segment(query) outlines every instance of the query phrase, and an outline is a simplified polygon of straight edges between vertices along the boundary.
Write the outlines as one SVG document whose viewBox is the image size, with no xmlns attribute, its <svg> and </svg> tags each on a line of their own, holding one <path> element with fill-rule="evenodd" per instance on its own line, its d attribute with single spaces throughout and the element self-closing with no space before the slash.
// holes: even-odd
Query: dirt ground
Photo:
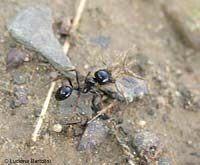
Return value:
<svg viewBox="0 0 200 165">
<path fill-rule="evenodd" d="M 196 98 L 200 99 L 200 55 L 198 51 L 184 45 L 173 30 L 168 21 L 158 0 L 100 0 L 102 1 L 95 0 L 88 1 L 80 23 L 78 33 L 81 37 L 81 41 L 75 40 L 69 52 L 69 56 L 72 62 L 82 74 L 86 74 L 90 70 L 104 66 L 102 61 L 104 61 L 109 65 L 114 61 L 118 61 L 118 55 L 129 50 L 132 57 L 140 62 L 141 68 L 145 70 L 143 75 L 150 87 L 151 102 L 146 97 L 144 102 L 140 103 L 134 102 L 125 107 L 123 118 L 132 127 L 136 129 L 140 129 L 139 121 L 143 120 L 147 123 L 142 129 L 157 133 L 166 149 L 166 153 L 171 160 L 172 164 L 189 165 L 200 165 L 200 129 L 199 125 L 200 119 L 200 107 L 197 102 L 192 103 L 190 94 L 184 95 L 182 91 L 190 91 Z M 67 136 L 63 133 L 59 134 L 52 131 L 52 125 L 59 122 L 59 116 L 58 103 L 52 97 L 48 112 L 49 112 L 42 127 L 41 136 L 35 145 L 31 143 L 31 138 L 38 115 L 41 109 L 49 87 L 45 82 L 50 82 L 50 74 L 55 71 L 50 64 L 42 62 L 34 53 L 31 53 L 31 60 L 18 68 L 8 71 L 5 70 L 5 60 L 8 53 L 13 47 L 20 46 L 9 35 L 5 26 L 10 19 L 15 16 L 18 11 L 24 8 L 38 4 L 44 4 L 48 6 L 52 9 L 55 20 L 58 20 L 62 16 L 73 16 L 77 7 L 79 1 L 61 0 L 37 0 L 33 1 L 29 0 L 0 0 L 0 75 L 1 73 L 0 83 L 0 164 L 5 164 L 4 159 L 50 159 L 52 164 L 58 165 L 85 164 L 122 164 L 123 152 L 115 140 L 108 138 L 103 144 L 88 152 L 80 152 L 75 149 L 81 137 L 71 137 Z M 26 103 L 17 107 L 12 107 L 12 98 L 11 94 L 14 88 L 24 87 L 28 94 L 28 99 Z M 200 3 L 199 0 L 175 0 L 175 4 L 183 11 L 187 13 L 197 8 Z M 13 77 L 17 73 L 21 73 L 25 79 L 24 83 L 19 85 L 14 83 Z M 99 36 L 104 37 L 104 45 L 100 45 L 97 40 Z M 138 68 L 133 66 L 133 70 L 139 74 Z M 184 102 L 191 101 L 187 107 Z M 88 45 L 86 41 L 93 43 Z M 70 100 L 69 104 L 75 103 Z M 143 62 L 147 59 L 147 63 Z"/>
</svg>

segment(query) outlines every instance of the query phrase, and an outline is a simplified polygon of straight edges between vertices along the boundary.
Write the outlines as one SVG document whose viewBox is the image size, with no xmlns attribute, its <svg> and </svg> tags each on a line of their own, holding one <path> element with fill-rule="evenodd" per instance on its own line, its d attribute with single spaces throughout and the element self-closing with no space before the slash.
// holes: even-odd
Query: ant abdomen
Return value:
<svg viewBox="0 0 200 165">
<path fill-rule="evenodd" d="M 68 86 L 63 86 L 59 88 L 56 92 L 55 97 L 57 101 L 61 101 L 64 100 L 70 96 L 73 90 L 72 87 Z"/>
</svg>

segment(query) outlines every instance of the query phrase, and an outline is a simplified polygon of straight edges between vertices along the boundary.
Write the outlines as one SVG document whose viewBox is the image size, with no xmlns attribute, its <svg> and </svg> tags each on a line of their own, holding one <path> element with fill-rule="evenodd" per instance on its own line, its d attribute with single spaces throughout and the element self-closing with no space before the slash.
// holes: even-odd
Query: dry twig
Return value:
<svg viewBox="0 0 200 165">
<path fill-rule="evenodd" d="M 125 144 L 121 141 L 121 140 L 117 135 L 116 133 L 115 136 L 118 142 L 122 148 L 122 149 L 124 153 L 128 158 L 128 163 L 131 165 L 136 165 L 134 161 L 133 161 L 135 157 L 134 156 L 131 152 L 130 148 Z"/>
<path fill-rule="evenodd" d="M 37 140 L 38 134 L 39 131 L 43 122 L 43 120 L 45 117 L 46 111 L 47 111 L 51 96 L 54 90 L 56 84 L 57 83 L 53 82 L 52 81 L 51 86 L 48 92 L 47 96 L 43 105 L 42 111 L 41 112 L 36 126 L 34 132 L 32 136 L 32 140 L 35 142 Z"/>
<path fill-rule="evenodd" d="M 97 115 L 93 117 L 89 122 L 88 120 L 88 124 L 95 120 L 96 119 L 100 116 L 107 112 L 112 108 L 118 104 L 120 102 L 115 101 L 111 103 L 100 111 L 99 111 Z"/>
<path fill-rule="evenodd" d="M 112 126 L 113 126 L 113 132 L 116 139 L 120 146 L 121 146 L 124 153 L 128 158 L 128 163 L 131 165 L 136 165 L 135 158 L 135 157 L 132 153 L 130 148 L 129 147 L 119 136 L 119 128 L 116 124 L 115 121 Z"/>
<path fill-rule="evenodd" d="M 36 141 L 38 136 L 39 136 L 39 131 L 41 127 L 47 111 L 50 100 L 51 97 L 55 87 L 56 83 L 54 80 L 51 84 L 48 94 L 43 105 L 43 107 L 40 114 L 39 118 L 34 131 L 32 135 L 32 140 L 35 142 Z M 74 21 L 72 25 L 72 27 L 70 32 L 72 32 L 76 31 L 77 28 L 82 14 L 84 8 L 87 0 L 81 0 L 77 11 L 75 16 Z M 64 42 L 63 50 L 65 54 L 67 54 L 69 50 L 70 44 L 68 40 L 66 38 L 65 44 Z"/>
</svg>

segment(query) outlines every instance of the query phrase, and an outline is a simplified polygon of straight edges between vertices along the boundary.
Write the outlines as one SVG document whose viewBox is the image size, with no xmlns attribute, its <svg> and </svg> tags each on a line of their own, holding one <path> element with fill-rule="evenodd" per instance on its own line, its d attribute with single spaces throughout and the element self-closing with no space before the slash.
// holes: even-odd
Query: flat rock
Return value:
<svg viewBox="0 0 200 165">
<path fill-rule="evenodd" d="M 57 69 L 64 74 L 66 74 L 68 70 L 73 68 L 73 66 L 71 62 L 68 57 L 64 54 L 62 47 L 54 35 L 52 27 L 53 20 L 51 11 L 48 7 L 39 5 L 41 6 L 39 6 L 31 7 L 19 12 L 15 18 L 11 21 L 9 22 L 7 26 L 8 30 L 15 39 L 22 44 L 28 49 L 33 50 L 39 53 L 44 57 Z"/>
<path fill-rule="evenodd" d="M 136 97 L 140 97 L 146 94 L 148 94 L 148 89 L 147 85 L 145 81 L 141 79 L 126 75 L 127 76 L 125 76 L 120 79 L 116 81 L 116 85 L 117 89 L 122 96 L 129 102 L 132 102 Z"/>
<path fill-rule="evenodd" d="M 153 133 L 148 131 L 143 131 L 145 132 L 136 133 L 134 136 L 133 145 L 137 152 L 141 157 L 145 157 L 147 160 L 147 162 L 154 158 L 160 158 L 161 155 L 163 151 L 163 146 L 159 138 L 156 134 Z"/>
<path fill-rule="evenodd" d="M 137 148 L 138 151 L 141 152 L 144 150 L 146 151 L 150 151 L 151 149 L 151 147 L 156 147 L 160 145 L 160 140 L 154 133 L 147 131 L 143 132 L 142 132 L 135 134 L 134 139 L 134 144 Z"/>
<path fill-rule="evenodd" d="M 99 145 L 104 142 L 107 136 L 107 132 L 105 127 L 102 121 L 103 120 L 96 120 L 92 122 L 88 124 L 88 125 L 83 135 L 82 136 L 82 137 L 77 148 L 77 150 L 81 151 L 84 150 L 88 149 L 97 145 Z"/>
<path fill-rule="evenodd" d="M 115 81 L 115 83 L 111 83 L 110 85 L 102 86 L 101 89 L 111 98 L 116 99 L 119 101 L 125 101 L 131 102 L 135 100 L 136 98 L 140 98 L 145 95 L 149 93 L 148 88 L 146 81 L 132 76 L 126 75 L 123 76 Z"/>
<path fill-rule="evenodd" d="M 69 114 L 75 113 L 79 113 L 80 115 L 84 115 L 88 117 L 89 118 L 93 117 L 92 116 L 92 111 L 90 106 L 92 105 L 86 103 L 84 99 L 81 99 L 79 100 L 77 105 L 76 105 L 77 97 L 77 93 L 72 93 L 72 95 L 70 97 L 65 100 L 58 102 L 59 108 L 59 110 L 63 117 L 69 118 L 67 117 L 71 115 Z M 75 107 L 76 106 L 76 109 Z"/>
</svg>

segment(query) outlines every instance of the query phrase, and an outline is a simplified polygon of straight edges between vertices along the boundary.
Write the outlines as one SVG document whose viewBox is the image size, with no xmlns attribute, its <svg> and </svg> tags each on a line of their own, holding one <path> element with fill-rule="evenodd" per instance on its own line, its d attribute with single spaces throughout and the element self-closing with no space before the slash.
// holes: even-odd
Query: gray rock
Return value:
<svg viewBox="0 0 200 165">
<path fill-rule="evenodd" d="M 115 82 L 117 89 L 122 96 L 129 102 L 131 102 L 137 97 L 141 97 L 146 94 L 148 94 L 148 88 L 146 82 L 144 80 L 140 79 L 130 76 L 125 76 L 120 79 Z"/>
<path fill-rule="evenodd" d="M 91 105 L 86 102 L 85 101 L 83 98 L 81 99 L 77 102 L 77 93 L 75 92 L 73 92 L 71 96 L 65 100 L 63 101 L 58 102 L 59 114 L 58 114 L 60 117 L 60 122 L 64 124 L 67 124 L 74 121 L 80 121 L 82 122 L 77 124 L 84 125 L 85 125 L 88 120 L 89 119 L 91 118 L 93 113 L 91 109 Z"/>
<path fill-rule="evenodd" d="M 13 20 L 8 23 L 8 29 L 11 34 L 16 40 L 22 44 L 24 44 L 28 49 L 33 50 L 40 53 L 41 54 L 57 69 L 64 74 L 66 74 L 68 70 L 73 68 L 73 66 L 71 62 L 68 57 L 64 54 L 62 47 L 59 43 L 57 39 L 55 37 L 53 33 L 52 24 L 53 23 L 51 10 L 48 7 L 39 5 L 41 6 L 39 6 L 31 7 L 24 10 L 18 13 L 18 14 Z"/>
<path fill-rule="evenodd" d="M 81 151 L 92 147 L 93 146 L 99 145 L 104 142 L 107 136 L 107 132 L 105 127 L 102 121 L 100 120 L 96 120 L 92 122 L 88 124 L 88 125 L 81 139 L 77 148 L 77 150 Z"/>
<path fill-rule="evenodd" d="M 18 85 L 21 85 L 25 83 L 26 81 L 26 77 L 23 73 L 17 72 L 15 72 L 13 76 L 13 82 Z"/>
<path fill-rule="evenodd" d="M 117 99 L 119 101 L 126 101 L 130 102 L 134 101 L 134 99 L 139 97 L 139 98 L 149 93 L 148 90 L 147 84 L 144 80 L 131 76 L 125 75 L 121 78 L 117 79 L 115 83 L 111 83 L 110 85 L 102 86 L 101 88 L 107 95 L 108 96 L 113 99 Z"/>
<path fill-rule="evenodd" d="M 14 96 L 13 100 L 10 101 L 10 107 L 14 109 L 15 108 L 20 106 L 24 104 L 27 104 L 28 102 L 28 92 L 26 88 L 22 87 L 15 87 L 13 93 Z"/>
<path fill-rule="evenodd" d="M 136 150 L 140 157 L 145 157 L 147 160 L 155 158 L 156 156 L 158 159 L 163 150 L 163 147 L 158 136 L 153 133 L 148 131 L 143 131 L 145 132 L 142 132 L 135 134 L 133 142 L 133 146 L 137 149 Z"/>
<path fill-rule="evenodd" d="M 74 92 L 70 97 L 63 101 L 58 102 L 59 108 L 60 113 L 61 111 L 62 116 L 67 117 L 72 113 L 80 113 L 78 114 L 88 116 L 88 118 L 91 118 L 92 116 L 92 111 L 90 106 L 91 105 L 84 102 L 86 100 L 82 99 L 79 99 L 78 104 L 77 103 L 77 93 Z M 76 105 L 76 109 L 75 107 Z"/>
</svg>

